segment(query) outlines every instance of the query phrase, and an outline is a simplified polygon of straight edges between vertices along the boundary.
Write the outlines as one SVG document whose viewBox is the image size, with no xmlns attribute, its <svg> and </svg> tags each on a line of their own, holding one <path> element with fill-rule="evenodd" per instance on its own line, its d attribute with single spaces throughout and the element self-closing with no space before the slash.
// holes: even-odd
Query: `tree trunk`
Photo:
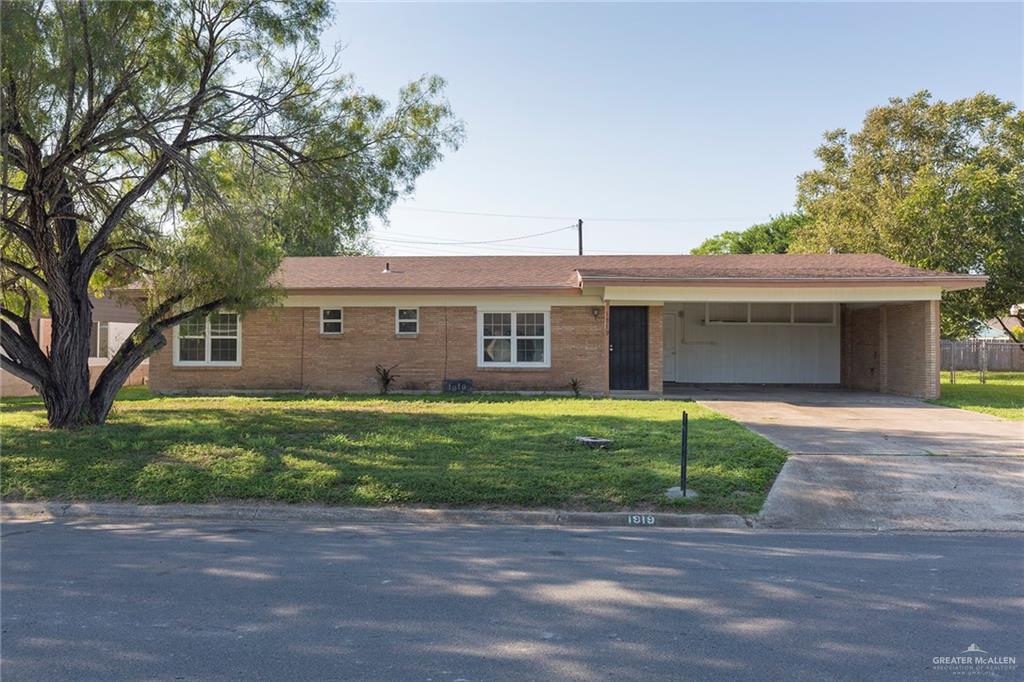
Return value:
<svg viewBox="0 0 1024 682">
<path fill-rule="evenodd" d="M 50 371 L 41 391 L 47 411 L 48 424 L 53 428 L 74 428 L 92 423 L 89 414 L 90 386 L 89 368 L 90 340 L 92 324 L 92 309 L 86 286 L 74 287 L 50 284 L 49 300 L 51 316 Z"/>
<path fill-rule="evenodd" d="M 136 342 L 135 332 L 127 339 L 103 371 L 97 381 L 89 400 L 89 421 L 93 424 L 103 424 L 106 420 L 117 393 L 133 371 L 148 357 L 167 343 L 163 333 L 151 329 L 141 342 Z"/>
</svg>

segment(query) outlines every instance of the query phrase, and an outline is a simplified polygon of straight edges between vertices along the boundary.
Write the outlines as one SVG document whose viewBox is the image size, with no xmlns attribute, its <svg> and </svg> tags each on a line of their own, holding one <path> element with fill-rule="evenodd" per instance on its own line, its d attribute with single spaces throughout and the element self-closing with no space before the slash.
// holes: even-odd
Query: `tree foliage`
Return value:
<svg viewBox="0 0 1024 682">
<path fill-rule="evenodd" d="M 925 268 L 987 275 L 990 283 L 982 289 L 946 293 L 943 299 L 943 334 L 957 336 L 970 332 L 974 320 L 1006 316 L 1011 306 L 1024 300 L 1024 115 L 1011 104 L 986 93 L 950 102 L 936 101 L 924 90 L 906 99 L 896 98 L 868 112 L 861 130 L 851 134 L 844 130 L 829 131 L 816 154 L 822 166 L 799 177 L 797 206 L 810 218 L 795 234 L 791 250 L 809 252 L 878 252 L 904 263 Z"/>
<path fill-rule="evenodd" d="M 690 252 L 696 255 L 733 254 L 776 254 L 787 253 L 794 233 L 799 228 L 807 224 L 808 217 L 800 213 L 782 213 L 766 222 L 754 225 L 742 231 L 726 231 L 707 239 Z"/>
<path fill-rule="evenodd" d="M 0 7 L 0 169 L 2 216 L 2 366 L 41 391 L 53 427 L 103 422 L 117 389 L 140 362 L 165 343 L 164 332 L 184 319 L 226 306 L 241 311 L 269 303 L 278 295 L 269 281 L 283 253 L 337 253 L 356 248 L 372 216 L 383 216 L 395 199 L 461 139 L 461 129 L 443 96 L 443 81 L 427 76 L 404 87 L 393 105 L 361 91 L 320 48 L 317 37 L 331 17 L 328 0 L 184 0 L 117 2 L 49 0 L 35 3 L 5 1 Z M 88 343 L 92 319 L 88 293 L 130 285 L 141 289 L 142 322 L 105 368 L 94 390 L 89 390 Z M 42 311 L 52 318 L 50 349 L 41 349 L 31 333 L 31 318 Z"/>
</svg>

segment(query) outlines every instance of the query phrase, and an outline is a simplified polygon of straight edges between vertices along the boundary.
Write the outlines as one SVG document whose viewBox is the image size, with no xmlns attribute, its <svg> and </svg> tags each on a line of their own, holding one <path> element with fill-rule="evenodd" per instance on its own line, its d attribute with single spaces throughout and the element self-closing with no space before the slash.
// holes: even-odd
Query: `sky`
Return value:
<svg viewBox="0 0 1024 682">
<path fill-rule="evenodd" d="M 1024 13 L 1022 4 L 833 4 L 439 4 L 339 3 L 334 24 L 323 37 L 324 47 L 341 46 L 341 63 L 363 89 L 391 100 L 403 84 L 426 73 L 445 77 L 449 101 L 466 128 L 465 143 L 420 178 L 413 194 L 396 202 L 386 223 L 374 227 L 379 252 L 386 255 L 511 254 L 575 254 L 577 237 L 572 230 L 490 245 L 451 243 L 514 238 L 563 228 L 583 218 L 585 253 L 686 253 L 707 237 L 727 229 L 741 229 L 793 208 L 797 175 L 817 166 L 813 153 L 826 129 L 858 129 L 867 109 L 926 88 L 938 99 L 956 99 L 984 91 L 1021 105 L 1024 91 Z"/>
</svg>

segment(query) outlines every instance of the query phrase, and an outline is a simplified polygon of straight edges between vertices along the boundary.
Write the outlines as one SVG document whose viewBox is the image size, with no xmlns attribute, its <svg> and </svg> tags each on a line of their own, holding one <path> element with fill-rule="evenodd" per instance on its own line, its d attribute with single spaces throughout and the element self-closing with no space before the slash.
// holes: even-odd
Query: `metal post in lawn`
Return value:
<svg viewBox="0 0 1024 682">
<path fill-rule="evenodd" d="M 680 468 L 680 479 L 679 486 L 668 489 L 666 495 L 670 500 L 674 499 L 685 498 L 692 499 L 697 497 L 697 493 L 687 489 L 688 469 L 688 435 L 689 431 L 688 420 L 688 413 L 683 411 L 681 421 Z"/>
<path fill-rule="evenodd" d="M 688 415 L 685 410 L 682 414 L 681 439 L 680 485 L 680 490 L 683 497 L 686 497 L 687 481 L 688 447 Z"/>
</svg>

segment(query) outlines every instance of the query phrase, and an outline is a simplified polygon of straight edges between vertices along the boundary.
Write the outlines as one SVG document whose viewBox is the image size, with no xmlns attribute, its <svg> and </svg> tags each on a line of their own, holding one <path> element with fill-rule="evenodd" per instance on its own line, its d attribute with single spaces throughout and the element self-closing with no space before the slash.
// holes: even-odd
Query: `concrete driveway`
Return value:
<svg viewBox="0 0 1024 682">
<path fill-rule="evenodd" d="M 914 399 L 863 392 L 820 389 L 744 389 L 693 390 L 686 395 L 736 420 L 793 454 L 924 455 L 1024 455 L 1024 422 L 1016 422 L 966 410 L 933 405 Z"/>
<path fill-rule="evenodd" d="M 687 395 L 734 419 L 792 453 L 771 490 L 761 514 L 760 524 L 768 527 L 859 530 L 1024 530 L 1024 424 L 959 409 L 931 405 L 920 400 L 831 389 L 734 389 L 694 390 Z"/>
</svg>

